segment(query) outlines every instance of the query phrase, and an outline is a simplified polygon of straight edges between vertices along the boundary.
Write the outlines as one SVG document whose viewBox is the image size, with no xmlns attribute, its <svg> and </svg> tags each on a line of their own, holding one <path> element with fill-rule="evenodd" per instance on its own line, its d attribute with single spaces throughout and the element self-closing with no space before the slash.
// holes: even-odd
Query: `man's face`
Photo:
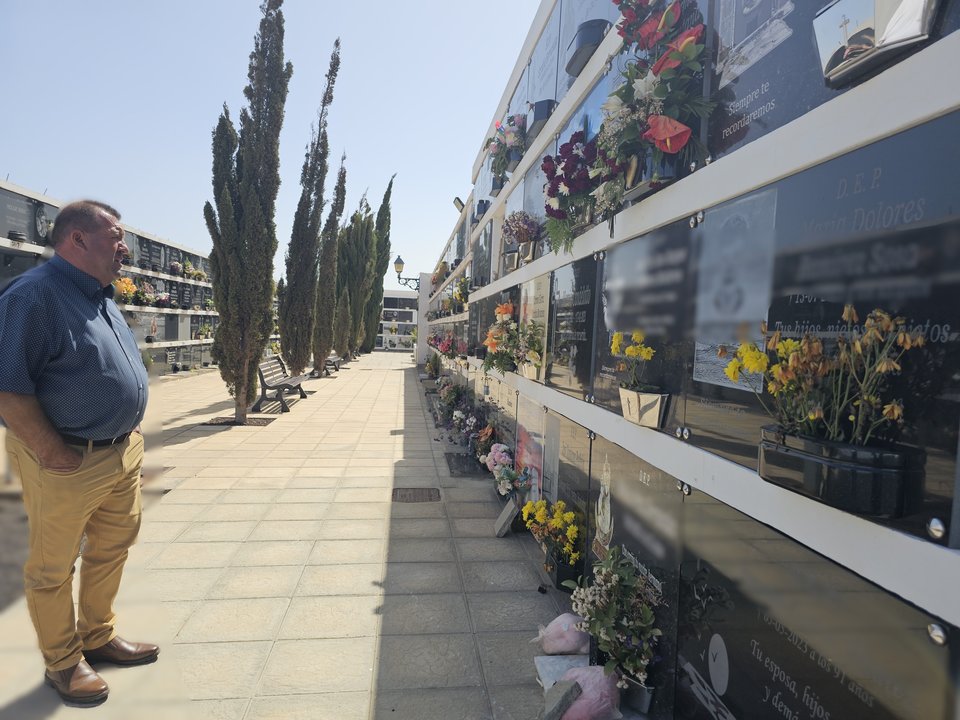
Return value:
<svg viewBox="0 0 960 720">
<path fill-rule="evenodd" d="M 123 240 L 124 231 L 116 218 L 102 211 L 100 225 L 95 231 L 84 231 L 84 238 L 87 255 L 88 273 L 99 280 L 105 287 L 120 276 L 123 258 L 130 252 Z"/>
</svg>

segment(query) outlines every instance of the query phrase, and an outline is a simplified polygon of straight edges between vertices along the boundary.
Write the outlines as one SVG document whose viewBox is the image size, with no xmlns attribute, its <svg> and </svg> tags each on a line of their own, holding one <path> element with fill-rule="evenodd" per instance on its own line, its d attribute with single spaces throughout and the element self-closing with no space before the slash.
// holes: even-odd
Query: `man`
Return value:
<svg viewBox="0 0 960 720">
<path fill-rule="evenodd" d="M 144 442 L 139 430 L 147 399 L 147 377 L 135 339 L 111 298 L 127 249 L 118 211 L 102 203 L 86 200 L 66 205 L 58 214 L 51 240 L 56 254 L 50 261 L 19 276 L 0 293 L 0 416 L 7 428 L 7 450 L 13 472 L 21 478 L 29 526 L 29 553 L 24 572 L 27 602 L 47 670 L 45 678 L 66 702 L 83 705 L 99 704 L 107 698 L 108 686 L 90 665 L 101 662 L 132 666 L 156 660 L 159 650 L 156 646 L 125 641 L 116 634 L 113 607 L 127 554 L 138 533 L 141 518 L 140 477 Z M 74 565 L 86 534 L 80 573 L 79 618 L 75 618 L 71 587 Z"/>
</svg>

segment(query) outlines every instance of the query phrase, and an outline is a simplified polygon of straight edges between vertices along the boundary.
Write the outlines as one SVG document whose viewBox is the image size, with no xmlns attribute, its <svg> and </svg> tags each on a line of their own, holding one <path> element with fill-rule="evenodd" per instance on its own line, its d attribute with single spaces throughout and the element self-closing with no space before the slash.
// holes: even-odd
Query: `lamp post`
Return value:
<svg viewBox="0 0 960 720">
<path fill-rule="evenodd" d="M 394 262 L 394 267 L 397 273 L 397 278 L 399 283 L 414 290 L 419 291 L 420 289 L 420 281 L 419 277 L 400 277 L 404 268 L 404 263 L 399 253 Z"/>
</svg>

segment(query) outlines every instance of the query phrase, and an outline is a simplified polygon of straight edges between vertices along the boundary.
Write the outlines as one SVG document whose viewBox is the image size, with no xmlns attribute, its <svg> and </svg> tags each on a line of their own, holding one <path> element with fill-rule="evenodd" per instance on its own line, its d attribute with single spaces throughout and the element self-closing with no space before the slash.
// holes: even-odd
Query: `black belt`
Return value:
<svg viewBox="0 0 960 720">
<path fill-rule="evenodd" d="M 61 434 L 63 441 L 67 444 L 82 445 L 86 446 L 92 443 L 92 447 L 102 447 L 114 445 L 122 442 L 128 438 L 131 433 L 128 432 L 111 439 L 96 440 L 92 441 L 87 439 L 69 435 Z"/>
</svg>

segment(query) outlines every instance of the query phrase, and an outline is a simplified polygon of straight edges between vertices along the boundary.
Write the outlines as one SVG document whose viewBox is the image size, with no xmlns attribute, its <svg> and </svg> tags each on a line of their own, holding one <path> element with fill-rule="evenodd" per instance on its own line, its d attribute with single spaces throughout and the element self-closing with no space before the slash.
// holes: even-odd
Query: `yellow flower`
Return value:
<svg viewBox="0 0 960 720">
<path fill-rule="evenodd" d="M 737 383 L 739 382 L 740 372 L 742 368 L 742 364 L 737 358 L 728 363 L 724 371 L 726 375 L 732 382 Z"/>
<path fill-rule="evenodd" d="M 581 558 L 581 553 L 579 552 L 572 552 L 574 553 L 570 553 L 570 559 L 571 563 L 574 563 Z"/>
<path fill-rule="evenodd" d="M 842 315 L 842 319 L 847 323 L 859 323 L 859 318 L 853 305 L 847 304 L 844 308 Z"/>
<path fill-rule="evenodd" d="M 883 407 L 883 417 L 889 420 L 900 420 L 903 416 L 903 407 L 900 401 L 893 401 Z"/>
<path fill-rule="evenodd" d="M 640 353 L 640 348 L 634 345 L 630 345 L 625 349 L 625 353 L 627 357 L 631 358 L 635 358 L 639 357 Z"/>
<path fill-rule="evenodd" d="M 567 528 L 566 535 L 571 542 L 575 542 L 577 538 L 578 534 L 578 527 L 572 524 Z"/>
<path fill-rule="evenodd" d="M 820 420 L 824 420 L 824 415 L 822 407 L 818 406 L 809 412 L 808 417 L 810 421 Z"/>
<path fill-rule="evenodd" d="M 611 346 L 611 352 L 613 355 L 617 355 L 621 354 L 622 347 L 623 341 L 623 332 L 615 332 L 612 339 Z"/>
<path fill-rule="evenodd" d="M 876 369 L 878 373 L 885 374 L 901 370 L 901 366 L 894 360 L 888 357 L 883 357 L 877 364 Z"/>
<path fill-rule="evenodd" d="M 567 512 L 563 514 L 563 519 L 565 523 L 573 523 L 576 515 L 572 512 Z"/>
<path fill-rule="evenodd" d="M 642 344 L 645 339 L 645 334 L 641 331 L 637 330 L 632 332 L 631 338 L 632 342 L 636 344 Z"/>
<path fill-rule="evenodd" d="M 545 508 L 538 508 L 535 514 L 535 519 L 538 523 L 543 524 L 547 522 L 547 513 Z"/>
<path fill-rule="evenodd" d="M 641 347 L 640 355 L 641 359 L 647 361 L 651 360 L 655 353 L 654 349 L 645 345 L 642 349 Z"/>
<path fill-rule="evenodd" d="M 522 516 L 524 521 L 526 521 L 530 515 L 530 514 L 534 512 L 534 503 L 531 501 L 527 501 L 527 503 L 523 506 L 522 511 Z"/>
<path fill-rule="evenodd" d="M 768 366 L 768 358 L 766 354 L 755 347 L 751 342 L 750 344 L 742 346 L 743 352 L 740 356 L 742 365 L 745 371 L 751 373 L 761 373 L 765 372 Z"/>
<path fill-rule="evenodd" d="M 782 359 L 788 359 L 792 353 L 797 352 L 800 348 L 800 344 L 797 340 L 791 339 L 785 339 L 776 344 L 777 355 Z"/>
</svg>

